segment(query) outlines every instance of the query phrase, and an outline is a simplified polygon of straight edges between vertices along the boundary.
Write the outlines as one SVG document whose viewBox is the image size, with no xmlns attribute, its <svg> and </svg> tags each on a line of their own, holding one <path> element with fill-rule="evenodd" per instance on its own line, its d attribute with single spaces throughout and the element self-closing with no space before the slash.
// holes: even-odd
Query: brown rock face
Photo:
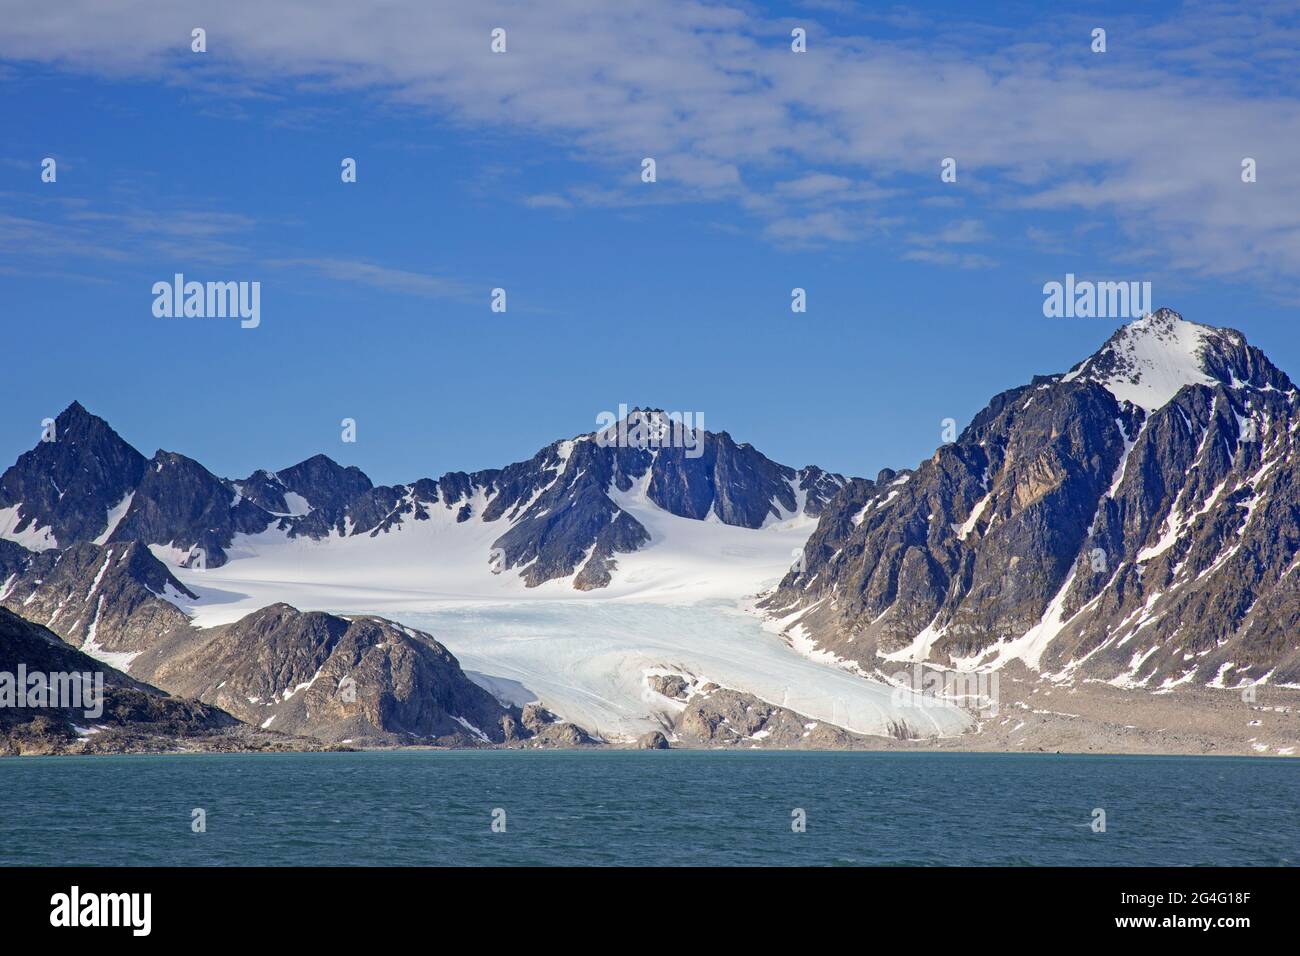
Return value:
<svg viewBox="0 0 1300 956">
<path fill-rule="evenodd" d="M 675 739 L 691 746 L 802 749 L 848 749 L 860 746 L 870 740 L 759 699 L 752 695 L 728 689 L 717 688 L 695 694 L 674 722 Z M 918 736 L 914 731 L 900 724 L 894 735 L 901 737 Z"/>
<path fill-rule="evenodd" d="M 140 652 L 176 629 L 189 628 L 187 615 L 161 595 L 194 597 L 141 543 L 129 542 L 114 545 L 76 544 L 64 550 L 29 554 L 3 592 L 0 604 L 30 620 L 51 628 L 69 643 L 81 649 L 92 639 L 97 649 L 119 654 Z"/>
<path fill-rule="evenodd" d="M 76 702 L 57 694 L 32 706 L 16 706 L 12 700 L 0 707 L 0 755 L 90 753 L 150 752 L 184 750 L 312 749 L 319 746 L 314 742 L 252 730 L 220 709 L 191 698 L 174 697 L 122 673 L 72 648 L 51 632 L 0 607 L 0 674 L 10 675 L 41 673 L 51 683 L 59 675 L 93 675 L 90 682 L 102 681 L 103 698 L 96 702 L 84 694 Z"/>
<path fill-rule="evenodd" d="M 637 742 L 637 748 L 645 750 L 663 750 L 670 749 L 669 742 L 663 733 L 658 731 L 653 731 L 640 737 Z"/>
<path fill-rule="evenodd" d="M 689 692 L 689 684 L 681 675 L 670 674 L 668 675 L 652 675 L 647 678 L 648 685 L 656 692 L 671 699 L 685 700 Z"/>
<path fill-rule="evenodd" d="M 133 665 L 133 670 L 164 686 L 216 702 L 241 719 L 258 726 L 359 745 L 441 743 L 464 745 L 501 743 L 519 727 L 518 715 L 465 676 L 452 654 L 426 634 L 374 617 L 343 618 L 318 612 L 304 613 L 283 604 L 266 607 L 232 624 L 205 630 L 190 629 L 147 651 Z"/>
</svg>

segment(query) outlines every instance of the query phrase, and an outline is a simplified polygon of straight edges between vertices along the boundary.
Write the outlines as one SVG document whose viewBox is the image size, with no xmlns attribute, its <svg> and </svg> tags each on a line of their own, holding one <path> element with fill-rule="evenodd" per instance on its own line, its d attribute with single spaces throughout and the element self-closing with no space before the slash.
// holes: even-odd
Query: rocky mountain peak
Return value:
<svg viewBox="0 0 1300 956">
<path fill-rule="evenodd" d="M 875 484 L 853 483 L 829 503 L 803 550 L 806 564 L 791 571 L 763 606 L 799 626 L 821 648 L 870 669 L 882 661 L 933 661 L 966 669 L 1020 661 L 1055 680 L 1097 679 L 1164 692 L 1187 683 L 1221 688 L 1225 681 L 1295 683 L 1300 664 L 1294 633 L 1300 616 L 1295 584 L 1300 446 L 1300 397 L 1286 376 L 1236 330 L 1198 325 L 1164 308 L 1117 330 L 1097 352 L 1063 376 L 1044 377 L 996 396 L 958 438 L 910 473 Z"/>
<path fill-rule="evenodd" d="M 369 478 L 356 466 L 344 467 L 323 454 L 317 454 L 297 464 L 276 472 L 260 469 L 241 481 L 231 483 L 231 487 L 244 497 L 273 515 L 301 517 L 316 509 L 323 509 L 331 519 L 352 500 L 371 491 L 373 486 Z"/>
<path fill-rule="evenodd" d="M 111 459 L 139 454 L 122 439 L 106 421 L 90 412 L 77 401 L 73 402 L 55 417 L 54 441 L 45 444 L 63 443 L 83 447 L 83 452 Z"/>
<path fill-rule="evenodd" d="M 1248 345 L 1243 334 L 1231 328 L 1218 328 L 1187 321 L 1175 310 L 1161 308 L 1119 328 L 1095 354 L 1073 367 L 1061 381 L 1086 381 L 1104 385 L 1119 401 L 1127 401 L 1149 412 L 1167 405 L 1183 386 L 1194 385 L 1290 389 L 1290 381 L 1257 349 Z"/>
<path fill-rule="evenodd" d="M 90 414 L 85 407 L 81 405 L 79 401 L 73 400 L 70 404 L 58 417 L 56 421 L 67 423 L 79 420 L 86 420 L 103 421 Z"/>
<path fill-rule="evenodd" d="M 33 550 L 42 550 L 78 540 L 90 540 L 106 530 L 109 513 L 139 481 L 147 462 L 106 423 L 75 401 L 54 419 L 54 428 L 0 476 L 0 534 Z"/>
<path fill-rule="evenodd" d="M 356 466 L 343 466 L 323 454 L 317 454 L 297 464 L 276 472 L 275 476 L 289 492 L 300 495 L 314 507 L 340 507 L 356 496 L 370 491 L 374 486 L 368 477 Z"/>
</svg>

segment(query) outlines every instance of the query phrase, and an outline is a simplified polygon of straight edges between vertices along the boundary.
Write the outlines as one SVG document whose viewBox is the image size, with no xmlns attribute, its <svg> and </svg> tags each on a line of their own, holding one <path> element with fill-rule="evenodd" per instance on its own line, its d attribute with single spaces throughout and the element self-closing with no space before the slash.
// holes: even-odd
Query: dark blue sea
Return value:
<svg viewBox="0 0 1300 956">
<path fill-rule="evenodd" d="M 1300 862 L 1300 760 L 1246 758 L 953 754 L 722 752 L 426 752 L 18 758 L 0 760 L 0 865 L 829 865 L 1294 865 Z M 194 809 L 204 810 L 207 832 L 193 832 Z M 1094 809 L 1105 810 L 1105 832 L 1094 832 Z M 806 830 L 794 833 L 795 810 L 803 810 Z"/>
</svg>

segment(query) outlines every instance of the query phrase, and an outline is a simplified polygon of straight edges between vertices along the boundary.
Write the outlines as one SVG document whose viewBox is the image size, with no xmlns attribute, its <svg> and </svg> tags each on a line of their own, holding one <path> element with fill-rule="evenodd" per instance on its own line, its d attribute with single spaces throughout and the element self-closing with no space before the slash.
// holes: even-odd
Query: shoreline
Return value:
<svg viewBox="0 0 1300 956">
<path fill-rule="evenodd" d="M 7 763 L 46 759 L 140 757 L 260 756 L 413 753 L 466 754 L 520 753 L 525 754 L 572 754 L 579 753 L 602 754 L 629 753 L 753 754 L 862 755 L 963 755 L 996 756 L 1130 758 L 1223 758 L 1257 760 L 1283 760 L 1300 758 L 1299 754 L 1221 752 L 1213 753 L 1129 751 L 1024 750 L 967 749 L 932 747 L 892 747 L 841 749 L 831 748 L 756 748 L 680 746 L 654 751 L 627 745 L 597 745 L 578 747 L 442 747 L 430 745 L 399 747 L 296 749 L 266 750 L 262 749 L 232 750 L 145 750 L 32 753 L 0 755 L 0 768 Z"/>
</svg>

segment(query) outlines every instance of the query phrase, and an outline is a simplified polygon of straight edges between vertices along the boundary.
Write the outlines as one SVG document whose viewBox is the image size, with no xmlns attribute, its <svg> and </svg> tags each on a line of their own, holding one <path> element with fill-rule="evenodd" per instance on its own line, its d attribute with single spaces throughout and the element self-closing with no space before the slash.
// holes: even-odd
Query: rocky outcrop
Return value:
<svg viewBox="0 0 1300 956">
<path fill-rule="evenodd" d="M 737 688 L 725 687 L 696 675 L 670 672 L 649 672 L 643 676 L 648 700 L 659 699 L 658 718 L 664 730 L 646 733 L 633 744 L 638 749 L 661 749 L 668 746 L 688 748 L 715 747 L 758 749 L 877 749 L 892 739 L 907 740 L 920 738 L 922 734 L 903 719 L 888 725 L 889 736 L 870 736 L 851 732 L 820 719 L 807 716 Z"/>
<path fill-rule="evenodd" d="M 82 543 L 63 550 L 29 554 L 0 592 L 1 605 L 58 633 L 63 640 L 89 654 L 124 669 L 132 658 L 173 631 L 188 629 L 190 620 L 172 601 L 195 598 L 144 545 L 134 542 L 104 545 Z"/>
<path fill-rule="evenodd" d="M 757 749 L 858 749 L 873 746 L 872 739 L 799 714 L 746 693 L 707 684 L 692 695 L 673 723 L 674 740 L 681 745 Z M 920 734 L 900 723 L 893 735 L 901 738 L 916 737 Z"/>
<path fill-rule="evenodd" d="M 562 721 L 539 703 L 534 702 L 524 705 L 521 716 L 521 723 L 531 736 L 530 743 L 535 746 L 572 747 L 590 745 L 596 742 L 582 729 L 573 723 Z"/>
<path fill-rule="evenodd" d="M 145 752 L 184 750 L 252 750 L 317 749 L 315 742 L 250 729 L 220 709 L 191 698 L 175 697 L 134 679 L 70 647 L 51 632 L 0 607 L 0 681 L 38 673 L 53 682 L 53 675 L 92 675 L 102 681 L 103 699 L 90 708 L 91 699 L 83 695 L 76 705 L 57 695 L 38 706 L 18 706 L 6 699 L 0 709 L 0 755 Z"/>
<path fill-rule="evenodd" d="M 506 742 L 520 723 L 518 712 L 503 705 L 465 675 L 453 656 L 430 636 L 377 617 L 344 618 L 319 612 L 305 612 L 277 603 L 220 628 L 179 630 L 147 649 L 132 665 L 132 673 L 179 693 L 210 701 L 254 726 L 366 746 L 423 744 L 473 746 Z"/>
<path fill-rule="evenodd" d="M 648 686 L 656 693 L 673 700 L 686 700 L 691 694 L 691 684 L 686 678 L 678 674 L 653 674 L 646 677 Z"/>
<path fill-rule="evenodd" d="M 12 541 L 0 538 L 0 592 L 26 567 L 34 553 Z"/>
<path fill-rule="evenodd" d="M 527 740 L 527 745 L 536 747 L 573 748 L 593 745 L 597 743 L 585 730 L 573 723 L 561 721 L 543 727 Z"/>
</svg>

